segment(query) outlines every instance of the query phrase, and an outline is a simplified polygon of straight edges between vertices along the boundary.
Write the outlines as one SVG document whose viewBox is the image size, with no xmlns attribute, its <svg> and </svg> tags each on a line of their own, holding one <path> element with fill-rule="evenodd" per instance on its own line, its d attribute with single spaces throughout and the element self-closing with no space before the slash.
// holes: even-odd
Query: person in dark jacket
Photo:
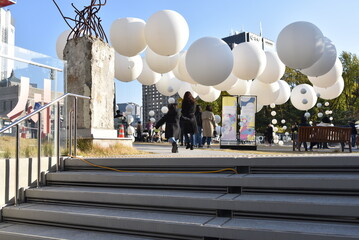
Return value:
<svg viewBox="0 0 359 240">
<path fill-rule="evenodd" d="M 180 120 L 183 125 L 183 133 L 185 137 L 186 147 L 186 149 L 191 148 L 189 149 L 193 150 L 194 142 L 194 134 L 197 133 L 197 125 L 195 117 L 196 102 L 191 93 L 191 92 L 187 91 L 184 95 L 184 97 L 182 103 L 182 115 Z"/>
<path fill-rule="evenodd" d="M 160 127 L 165 123 L 166 123 L 165 133 L 165 137 L 171 144 L 172 142 L 172 153 L 177 153 L 178 151 L 178 141 L 177 143 L 180 133 L 180 128 L 179 124 L 180 114 L 177 108 L 177 104 L 169 104 L 168 107 L 168 112 L 156 123 L 155 128 L 159 128 Z"/>
<path fill-rule="evenodd" d="M 195 115 L 197 126 L 197 133 L 195 134 L 195 138 L 194 143 L 195 141 L 195 146 L 199 148 L 202 147 L 203 147 L 202 140 L 202 110 L 200 105 L 197 105 L 196 108 Z"/>
<path fill-rule="evenodd" d="M 354 148 L 356 144 L 357 128 L 356 130 L 355 121 L 353 120 L 349 122 L 349 126 L 351 127 L 352 131 L 351 135 L 352 147 Z"/>
</svg>

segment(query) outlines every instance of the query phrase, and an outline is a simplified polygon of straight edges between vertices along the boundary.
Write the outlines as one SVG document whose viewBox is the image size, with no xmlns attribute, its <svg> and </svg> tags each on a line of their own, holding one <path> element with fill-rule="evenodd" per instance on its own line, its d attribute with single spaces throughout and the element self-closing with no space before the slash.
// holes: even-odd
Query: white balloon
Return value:
<svg viewBox="0 0 359 240">
<path fill-rule="evenodd" d="M 323 75 L 327 73 L 331 70 L 335 63 L 337 58 L 337 53 L 336 48 L 334 45 L 328 38 L 324 37 L 324 41 L 325 45 L 324 48 L 324 52 L 320 59 L 311 66 L 308 68 L 302 69 L 301 72 L 306 75 L 309 76 L 315 77 Z"/>
<path fill-rule="evenodd" d="M 289 132 L 285 132 L 285 135 L 288 136 L 289 134 Z"/>
<path fill-rule="evenodd" d="M 228 78 L 232 70 L 233 66 L 233 56 L 231 51 L 227 44 L 222 40 L 218 38 L 210 37 L 204 37 L 195 41 L 189 48 L 186 55 L 185 60 L 187 71 L 194 81 L 200 84 L 207 86 L 213 86 L 221 83 Z"/>
<path fill-rule="evenodd" d="M 127 107 L 125 108 L 127 113 L 132 113 L 133 110 L 133 106 L 129 104 L 125 106 Z"/>
<path fill-rule="evenodd" d="M 307 118 L 309 118 L 311 114 L 308 112 L 307 112 L 303 115 Z"/>
<path fill-rule="evenodd" d="M 147 46 L 144 33 L 145 26 L 146 24 L 144 20 L 137 18 L 128 17 L 126 18 L 121 18 L 117 19 L 111 24 L 110 31 L 110 41 L 114 49 L 120 54 L 124 56 L 131 57 L 140 54 Z"/>
<path fill-rule="evenodd" d="M 145 56 L 148 65 L 154 72 L 161 73 L 166 73 L 174 69 L 177 65 L 179 57 L 179 53 L 171 56 L 163 56 L 158 54 L 154 52 L 150 49 L 147 49 L 146 52 L 146 58 Z"/>
<path fill-rule="evenodd" d="M 222 91 L 226 91 L 232 89 L 232 87 L 236 84 L 239 79 L 235 76 L 232 74 L 230 74 L 226 80 L 225 79 L 222 83 L 212 86 L 218 90 Z"/>
<path fill-rule="evenodd" d="M 281 139 L 278 143 L 280 146 L 284 145 L 284 143 Z"/>
<path fill-rule="evenodd" d="M 195 82 L 189 74 L 187 70 L 186 63 L 186 58 L 187 52 L 183 52 L 182 54 L 180 53 L 179 61 L 177 67 L 178 72 L 177 72 L 180 76 L 181 77 L 177 79 L 179 79 L 186 82 L 193 84 L 195 84 L 198 82 Z"/>
<path fill-rule="evenodd" d="M 150 120 L 152 123 L 156 122 L 155 118 L 151 117 Z"/>
<path fill-rule="evenodd" d="M 180 88 L 182 83 L 181 81 L 174 77 L 173 73 L 171 72 L 170 72 L 163 75 L 159 82 L 156 83 L 156 89 L 162 94 L 166 96 L 172 96 L 176 94 Z"/>
<path fill-rule="evenodd" d="M 129 57 L 123 56 L 117 53 L 115 53 L 115 77 L 120 81 L 125 82 L 129 82 L 134 80 L 138 78 L 138 77 L 141 73 L 143 68 L 143 64 L 142 59 L 139 55 L 133 57 Z"/>
<path fill-rule="evenodd" d="M 339 77 L 339 80 L 335 82 L 332 86 L 330 86 L 327 88 L 321 88 L 314 85 L 313 87 L 315 91 L 315 92 L 320 94 L 320 98 L 324 99 L 329 100 L 339 97 L 342 92 L 344 89 L 344 81 L 342 77 Z"/>
<path fill-rule="evenodd" d="M 317 97 L 313 87 L 307 84 L 300 84 L 293 88 L 290 99 L 292 103 L 293 106 L 299 110 L 307 110 L 315 106 L 315 105 L 317 101 Z M 306 90 L 305 94 L 301 93 L 301 90 L 304 88 Z M 307 99 L 307 103 L 303 103 L 303 99 Z"/>
<path fill-rule="evenodd" d="M 212 102 L 216 100 L 220 97 L 221 91 L 217 90 L 213 88 L 213 92 L 212 90 L 209 94 L 205 95 L 199 95 L 199 96 L 203 101 L 208 102 Z"/>
<path fill-rule="evenodd" d="M 317 103 L 317 107 L 320 108 L 322 107 L 322 103 Z M 313 88 L 315 89 L 314 86 Z"/>
<path fill-rule="evenodd" d="M 163 106 L 161 109 L 161 112 L 164 114 L 168 113 L 168 109 L 169 110 L 167 106 Z"/>
<path fill-rule="evenodd" d="M 252 82 L 250 90 L 250 94 L 253 95 L 257 96 L 257 100 L 258 104 L 263 105 L 268 105 L 272 103 L 278 98 L 280 91 L 280 87 L 278 82 L 270 83 L 264 83 L 256 79 Z"/>
<path fill-rule="evenodd" d="M 285 130 L 287 129 L 287 126 L 283 126 L 282 129 Z"/>
<path fill-rule="evenodd" d="M 239 95 L 237 96 L 244 95 L 250 95 L 250 90 L 252 82 L 251 80 L 244 80 L 238 79 L 236 83 L 231 87 L 232 88 L 226 91 L 231 95 Z"/>
<path fill-rule="evenodd" d="M 206 86 L 199 84 L 192 84 L 192 89 L 200 95 L 206 95 L 210 93 L 213 89 L 214 88 L 210 86 Z"/>
<path fill-rule="evenodd" d="M 175 103 L 175 99 L 173 97 L 169 97 L 171 98 L 168 98 L 168 103 L 171 104 Z"/>
<path fill-rule="evenodd" d="M 285 124 L 286 120 L 284 119 L 282 119 L 281 122 L 283 124 Z"/>
<path fill-rule="evenodd" d="M 149 111 L 149 116 L 153 117 L 155 114 L 156 113 L 152 110 Z"/>
<path fill-rule="evenodd" d="M 182 82 L 181 85 L 180 89 L 178 90 L 178 94 L 182 99 L 184 98 L 184 94 L 188 91 L 191 92 L 192 96 L 195 98 L 199 95 L 192 89 L 192 85 L 190 83 L 186 82 Z"/>
<path fill-rule="evenodd" d="M 277 124 L 278 121 L 276 119 L 272 119 L 271 123 L 272 121 L 272 124 Z"/>
<path fill-rule="evenodd" d="M 266 58 L 266 63 L 265 68 L 262 74 L 261 74 L 256 78 L 259 80 L 266 83 L 272 83 L 278 80 L 284 75 L 285 71 L 285 66 L 281 61 L 278 56 L 276 52 L 271 51 L 267 51 L 265 52 Z"/>
<path fill-rule="evenodd" d="M 329 106 L 330 105 L 329 102 L 325 102 L 324 104 L 325 106 Z"/>
<path fill-rule="evenodd" d="M 244 80 L 251 80 L 256 78 L 263 73 L 266 66 L 266 55 L 259 44 L 255 42 L 244 42 L 239 44 L 234 47 L 232 51 L 234 58 L 233 68 L 232 73 L 237 77 Z"/>
<path fill-rule="evenodd" d="M 338 57 L 335 63 L 331 70 L 325 74 L 321 76 L 315 77 L 308 77 L 308 78 L 312 84 L 318 87 L 325 88 L 333 85 L 341 76 L 343 72 L 343 67 L 341 62 Z"/>
<path fill-rule="evenodd" d="M 271 114 L 271 116 L 276 116 L 277 112 L 276 114 L 276 111 L 272 111 Z"/>
<path fill-rule="evenodd" d="M 127 123 L 130 124 L 134 121 L 134 117 L 131 115 L 127 115 Z"/>
<path fill-rule="evenodd" d="M 141 84 L 146 85 L 152 85 L 158 82 L 161 78 L 161 74 L 158 73 L 153 71 L 148 65 L 146 60 L 145 59 L 141 59 L 143 60 L 143 68 L 141 73 L 138 77 L 137 79 Z"/>
<path fill-rule="evenodd" d="M 221 117 L 219 115 L 215 115 L 215 121 L 218 125 L 221 121 Z"/>
<path fill-rule="evenodd" d="M 278 80 L 278 81 L 280 88 L 280 92 L 277 99 L 274 102 L 275 105 L 280 105 L 285 103 L 289 100 L 291 93 L 290 87 L 288 83 L 286 81 L 282 80 Z"/>
<path fill-rule="evenodd" d="M 67 43 L 67 39 L 69 35 L 71 32 L 71 30 L 64 30 L 59 36 L 56 42 L 56 52 L 59 59 L 64 60 L 63 57 L 63 52 L 65 47 Z M 73 37 L 73 33 L 71 37 L 70 35 L 70 39 L 74 38 Z"/>
<path fill-rule="evenodd" d="M 323 117 L 323 113 L 319 112 L 317 115 L 319 118 Z"/>
<path fill-rule="evenodd" d="M 276 47 L 279 57 L 283 63 L 287 66 L 291 68 L 298 69 L 303 69 L 308 68 L 318 61 L 323 54 L 324 50 L 324 45 L 323 35 L 321 31 L 318 27 L 311 23 L 302 21 L 298 21 L 290 24 L 283 28 L 279 34 L 276 43 Z"/>
<path fill-rule="evenodd" d="M 187 23 L 183 16 L 177 12 L 172 10 L 163 10 L 155 13 L 148 19 L 145 29 L 145 38 L 148 45 L 154 52 L 160 55 L 166 56 L 170 56 L 179 53 L 185 46 L 189 38 L 189 28 Z"/>
<path fill-rule="evenodd" d="M 271 103 L 270 106 L 271 108 L 275 108 L 276 104 L 275 103 Z"/>
<path fill-rule="evenodd" d="M 133 126 L 128 126 L 127 131 L 128 134 L 131 135 L 135 133 L 135 130 Z"/>
</svg>

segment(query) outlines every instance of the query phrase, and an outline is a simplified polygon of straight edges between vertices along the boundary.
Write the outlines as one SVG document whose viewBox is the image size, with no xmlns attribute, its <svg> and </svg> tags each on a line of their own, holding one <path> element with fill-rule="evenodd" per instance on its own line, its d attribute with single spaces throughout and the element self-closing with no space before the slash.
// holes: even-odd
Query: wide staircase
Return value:
<svg viewBox="0 0 359 240">
<path fill-rule="evenodd" d="M 156 157 L 150 158 L 136 157 L 113 159 L 87 159 L 91 164 L 105 166 L 112 169 L 106 169 L 91 165 L 79 159 L 66 159 L 62 162 L 61 171 L 47 173 L 42 187 L 27 189 L 23 195 L 22 204 L 2 208 L 2 221 L 0 225 L 0 239 L 8 240 L 29 239 L 61 239 L 92 240 L 123 239 L 127 240 L 150 239 L 261 240 L 326 240 L 359 239 L 359 157 L 347 154 L 324 156 L 303 155 L 279 157 L 175 158 Z"/>
</svg>

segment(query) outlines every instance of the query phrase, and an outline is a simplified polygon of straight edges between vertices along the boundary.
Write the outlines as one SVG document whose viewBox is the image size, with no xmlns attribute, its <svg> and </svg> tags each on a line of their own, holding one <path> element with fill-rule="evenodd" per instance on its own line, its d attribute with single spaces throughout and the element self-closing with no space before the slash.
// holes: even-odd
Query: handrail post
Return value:
<svg viewBox="0 0 359 240">
<path fill-rule="evenodd" d="M 72 155 L 72 125 L 73 111 L 70 111 L 69 118 L 69 127 L 68 125 L 69 131 L 69 153 L 71 157 Z"/>
<path fill-rule="evenodd" d="M 41 117 L 41 112 L 39 112 L 38 115 L 38 128 L 37 137 L 38 151 L 37 158 L 38 156 L 37 171 L 37 188 L 41 187 L 40 186 L 41 170 L 41 122 L 42 124 Z"/>
<path fill-rule="evenodd" d="M 19 130 L 19 125 L 16 125 L 16 151 L 15 156 L 16 154 L 15 169 L 15 191 L 14 204 L 15 206 L 18 205 L 18 199 L 19 181 L 19 163 L 20 147 Z"/>
<path fill-rule="evenodd" d="M 77 97 L 75 97 L 74 102 L 74 156 L 78 155 L 77 154 Z"/>
<path fill-rule="evenodd" d="M 57 155 L 56 164 L 56 172 L 60 171 L 59 170 L 60 158 L 60 102 L 57 102 L 57 121 L 56 138 L 56 157 Z"/>
</svg>

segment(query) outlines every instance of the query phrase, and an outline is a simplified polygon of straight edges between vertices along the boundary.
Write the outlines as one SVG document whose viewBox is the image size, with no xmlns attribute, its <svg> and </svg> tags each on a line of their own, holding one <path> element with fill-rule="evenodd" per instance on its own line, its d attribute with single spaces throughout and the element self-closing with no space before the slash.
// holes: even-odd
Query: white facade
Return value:
<svg viewBox="0 0 359 240">
<path fill-rule="evenodd" d="M 6 10 L 2 8 L 0 8 L 0 41 L 6 43 L 10 46 L 5 49 L 4 47 L 1 47 L 0 55 L 5 55 L 14 56 L 14 47 L 10 47 L 15 45 L 15 30 L 14 21 L 9 10 Z M 12 60 L 9 60 L 5 58 L 1 57 L 0 60 L 0 80 L 10 77 L 10 75 L 14 67 L 14 64 Z"/>
</svg>

